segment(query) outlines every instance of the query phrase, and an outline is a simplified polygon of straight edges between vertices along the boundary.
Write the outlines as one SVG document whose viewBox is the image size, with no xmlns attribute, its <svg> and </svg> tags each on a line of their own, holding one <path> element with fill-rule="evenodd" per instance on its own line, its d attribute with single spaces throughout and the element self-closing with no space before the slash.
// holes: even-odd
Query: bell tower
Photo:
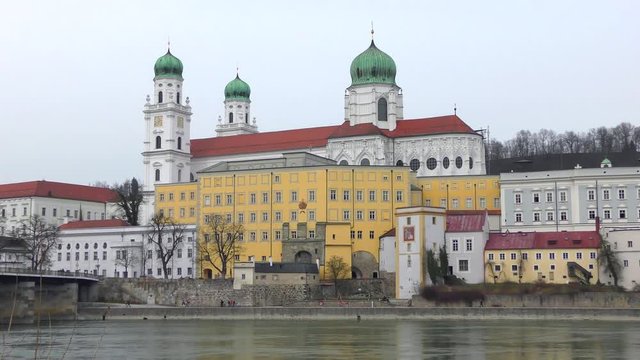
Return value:
<svg viewBox="0 0 640 360">
<path fill-rule="evenodd" d="M 217 136 L 225 136 L 258 133 L 258 129 L 255 120 L 251 120 L 250 115 L 251 115 L 250 106 L 251 103 L 250 98 L 251 91 L 249 85 L 244 81 L 237 74 L 236 78 L 231 81 L 225 86 L 224 93 L 225 97 L 224 106 L 224 117 L 218 119 L 219 123 L 216 127 Z"/>
</svg>

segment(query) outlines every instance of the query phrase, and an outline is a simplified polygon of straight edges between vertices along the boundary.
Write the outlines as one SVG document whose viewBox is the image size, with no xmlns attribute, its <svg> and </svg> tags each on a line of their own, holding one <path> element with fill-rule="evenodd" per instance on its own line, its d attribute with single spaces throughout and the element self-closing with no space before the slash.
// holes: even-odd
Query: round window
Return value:
<svg viewBox="0 0 640 360">
<path fill-rule="evenodd" d="M 362 165 L 366 166 L 370 165 L 370 163 L 369 159 L 365 158 L 361 160 L 360 165 Z"/>
<path fill-rule="evenodd" d="M 89 244 L 87 243 L 86 242 L 84 248 L 87 249 L 89 249 Z"/>
<path fill-rule="evenodd" d="M 420 167 L 420 161 L 417 159 L 412 159 L 409 165 L 411 170 L 413 171 L 417 171 Z"/>
<path fill-rule="evenodd" d="M 94 243 L 94 247 L 93 245 L 94 249 L 96 249 L 98 248 L 98 244 L 96 243 Z"/>
<path fill-rule="evenodd" d="M 62 248 L 62 244 L 58 244 L 58 250 L 61 250 Z"/>
<path fill-rule="evenodd" d="M 400 167 L 404 166 L 404 164 L 402 160 L 398 160 L 396 163 L 396 166 Z"/>
<path fill-rule="evenodd" d="M 78 244 L 76 244 L 75 248 L 78 249 L 80 249 L 80 245 Z"/>
<path fill-rule="evenodd" d="M 67 244 L 67 248 L 66 246 L 67 250 L 69 250 L 71 249 L 71 245 L 69 244 Z"/>
<path fill-rule="evenodd" d="M 462 158 L 458 156 L 459 157 L 456 157 L 455 163 L 457 168 L 460 169 L 462 167 L 463 163 L 463 162 Z"/>
<path fill-rule="evenodd" d="M 437 160 L 434 158 L 429 158 L 426 164 L 428 169 L 430 170 L 434 170 L 437 166 Z"/>
<path fill-rule="evenodd" d="M 445 157 L 442 162 L 442 166 L 446 169 L 448 169 L 449 165 L 450 165 L 450 161 L 448 157 Z"/>
<path fill-rule="evenodd" d="M 472 169 L 473 167 L 473 161 L 472 157 L 469 157 L 469 169 Z"/>
<path fill-rule="evenodd" d="M 103 244 L 103 249 L 106 249 L 107 248 L 107 244 L 105 241 Z"/>
</svg>

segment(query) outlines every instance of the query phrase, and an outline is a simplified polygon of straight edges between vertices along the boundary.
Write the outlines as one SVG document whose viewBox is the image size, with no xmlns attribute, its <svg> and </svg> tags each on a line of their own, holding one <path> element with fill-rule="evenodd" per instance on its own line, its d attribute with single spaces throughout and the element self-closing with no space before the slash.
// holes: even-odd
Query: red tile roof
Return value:
<svg viewBox="0 0 640 360">
<path fill-rule="evenodd" d="M 78 229 L 93 228 L 100 228 L 117 227 L 130 226 L 125 220 L 117 219 L 109 219 L 107 220 L 97 220 L 77 221 L 71 222 L 64 224 L 59 227 L 60 230 Z"/>
<path fill-rule="evenodd" d="M 286 151 L 316 147 L 326 147 L 329 138 L 338 138 L 377 135 L 381 135 L 390 138 L 396 138 L 449 133 L 476 133 L 456 115 L 448 115 L 437 117 L 407 120 L 398 120 L 396 129 L 392 131 L 380 129 L 372 124 L 361 124 L 352 126 L 347 122 L 337 126 L 330 126 L 279 131 L 200 139 L 191 140 L 191 153 L 194 158 L 277 151 Z"/>
<path fill-rule="evenodd" d="M 397 229 L 393 228 L 392 228 L 380 236 L 379 237 L 379 238 L 390 237 L 395 237 L 396 232 L 395 230 Z"/>
<path fill-rule="evenodd" d="M 4 184 L 0 184 L 0 199 L 27 197 L 44 197 L 99 202 L 108 202 L 115 199 L 116 193 L 109 189 L 105 188 L 56 182 L 46 181 L 35 181 L 18 183 Z"/>
<path fill-rule="evenodd" d="M 447 232 L 477 232 L 482 231 L 486 221 L 487 211 L 461 211 L 459 212 L 447 212 L 446 218 Z"/>
<path fill-rule="evenodd" d="M 598 231 L 562 231 L 560 232 L 532 232 L 528 233 L 524 232 L 510 233 L 494 233 L 490 234 L 489 239 L 485 246 L 485 250 L 534 249 L 562 249 L 599 248 L 601 239 Z"/>
</svg>

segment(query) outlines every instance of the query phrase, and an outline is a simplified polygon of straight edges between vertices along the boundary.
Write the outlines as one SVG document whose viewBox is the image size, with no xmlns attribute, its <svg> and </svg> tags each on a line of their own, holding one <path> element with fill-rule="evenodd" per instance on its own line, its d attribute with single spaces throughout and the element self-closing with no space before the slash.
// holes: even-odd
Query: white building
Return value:
<svg viewBox="0 0 640 360">
<path fill-rule="evenodd" d="M 396 232 L 394 228 L 381 235 L 379 239 L 380 243 L 379 248 L 379 265 L 380 277 L 384 278 L 388 273 L 395 274 L 396 270 Z"/>
<path fill-rule="evenodd" d="M 484 283 L 484 248 L 489 236 L 489 217 L 487 211 L 460 211 L 456 212 L 448 212 L 446 219 L 446 232 L 445 237 L 447 250 L 449 261 L 449 273 L 463 280 L 467 283 L 472 284 Z"/>
<path fill-rule="evenodd" d="M 500 174 L 502 220 L 501 221 L 502 229 L 512 231 L 576 231 L 595 230 L 596 217 L 600 217 L 602 227 L 640 227 L 640 167 L 603 167 L 601 168 L 577 168 L 570 170 L 506 173 Z"/>
<path fill-rule="evenodd" d="M 154 96 L 148 96 L 144 109 L 145 131 L 143 159 L 145 169 L 144 188 L 146 201 L 141 222 L 148 220 L 153 212 L 153 192 L 155 184 L 188 182 L 196 178 L 199 171 L 221 162 L 263 159 L 281 157 L 284 152 L 303 151 L 334 160 L 340 164 L 385 165 L 409 166 L 420 176 L 471 175 L 486 174 L 483 137 L 455 115 L 406 120 L 404 116 L 403 91 L 396 83 L 396 64 L 390 56 L 378 49 L 372 40 L 369 47 L 352 61 L 350 69 L 351 81 L 344 94 L 344 119 L 339 120 L 336 125 L 259 133 L 255 117 L 251 117 L 250 86 L 237 75 L 224 89 L 224 111 L 215 128 L 216 137 L 197 139 L 190 139 L 191 108 L 187 99 L 182 105 L 183 91 L 182 62 L 169 52 L 155 61 Z"/>
<path fill-rule="evenodd" d="M 608 241 L 614 252 L 622 265 L 620 279 L 618 285 L 622 286 L 628 290 L 636 290 L 640 284 L 640 227 L 608 227 L 603 229 L 603 240 Z M 613 279 L 604 266 L 600 266 L 600 281 L 608 285 L 613 285 Z"/>
<path fill-rule="evenodd" d="M 424 255 L 427 250 L 432 250 L 437 254 L 439 248 L 444 245 L 445 233 L 445 209 L 441 208 L 421 207 L 411 207 L 396 209 L 396 232 L 397 236 L 396 257 L 396 299 L 410 299 L 419 293 L 420 288 L 430 283 Z"/>
<path fill-rule="evenodd" d="M 41 180 L 28 182 L 5 184 L 0 185 L 0 221 L 0 235 L 9 234 L 20 227 L 23 221 L 28 221 L 33 214 L 42 217 L 48 224 L 59 225 L 72 220 L 94 220 L 107 219 L 116 213 L 116 208 L 110 203 L 116 198 L 116 192 L 104 188 L 47 181 Z"/>
<path fill-rule="evenodd" d="M 52 262 L 51 269 L 99 275 L 106 277 L 135 278 L 144 276 L 160 278 L 164 278 L 164 272 L 159 258 L 157 245 L 149 241 L 148 237 L 152 230 L 150 226 L 130 226 L 122 219 L 71 222 L 60 226 L 59 240 L 57 248 L 52 256 Z M 183 233 L 183 241 L 177 248 L 171 260 L 167 272 L 168 278 L 173 279 L 195 277 L 196 245 L 195 241 L 196 233 L 194 225 L 187 225 Z M 169 234 L 165 234 L 165 240 L 170 241 Z"/>
<path fill-rule="evenodd" d="M 0 269 L 15 269 L 17 268 L 22 269 L 30 267 L 31 265 L 27 255 L 27 245 L 24 240 L 12 237 L 2 236 L 0 234 Z"/>
</svg>

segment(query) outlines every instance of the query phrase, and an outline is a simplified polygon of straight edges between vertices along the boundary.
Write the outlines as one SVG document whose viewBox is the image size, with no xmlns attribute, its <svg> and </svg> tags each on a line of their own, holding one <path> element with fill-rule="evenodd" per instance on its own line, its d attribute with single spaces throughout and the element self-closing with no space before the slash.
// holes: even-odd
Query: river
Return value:
<svg viewBox="0 0 640 360">
<path fill-rule="evenodd" d="M 488 320 L 360 320 L 345 320 L 274 320 L 131 320 L 68 322 L 43 325 L 39 330 L 33 326 L 14 326 L 9 334 L 3 328 L 0 359 L 52 359 L 308 359 L 571 359 L 640 359 L 640 322 L 586 321 Z"/>
</svg>

